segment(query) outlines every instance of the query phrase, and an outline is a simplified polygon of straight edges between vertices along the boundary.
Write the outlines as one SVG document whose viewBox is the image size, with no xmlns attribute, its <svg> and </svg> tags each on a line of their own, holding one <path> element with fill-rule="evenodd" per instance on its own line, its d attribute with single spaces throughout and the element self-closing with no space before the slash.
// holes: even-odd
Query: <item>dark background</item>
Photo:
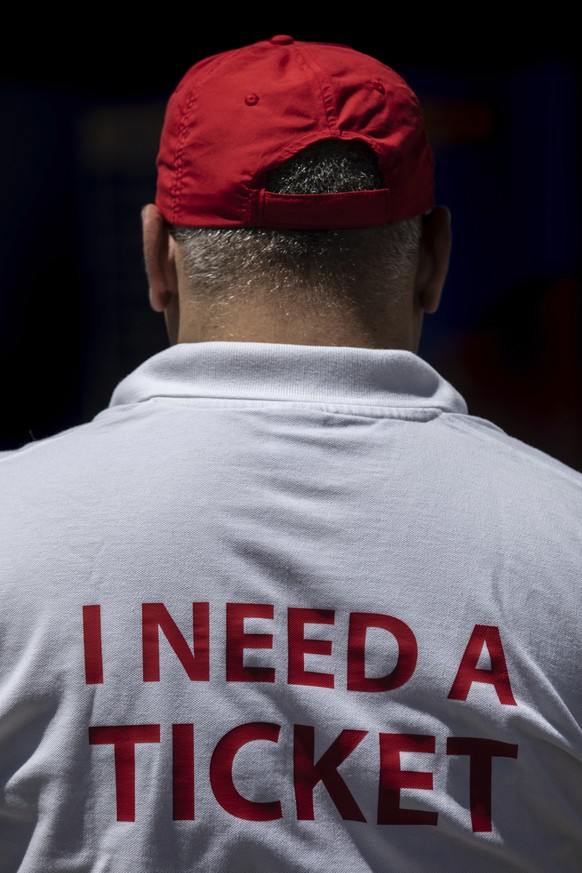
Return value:
<svg viewBox="0 0 582 873">
<path fill-rule="evenodd" d="M 171 12 L 122 26 L 106 9 L 84 22 L 34 18 L 34 32 L 24 26 L 5 32 L 0 72 L 0 165 L 3 171 L 0 222 L 0 359 L 2 386 L 0 449 L 11 449 L 91 419 L 107 402 L 116 383 L 148 356 L 167 347 L 162 318 L 149 311 L 141 252 L 139 210 L 154 198 L 156 151 L 165 102 L 187 68 L 202 57 L 282 33 L 301 39 L 343 43 L 377 57 L 402 73 L 422 99 L 437 159 L 437 199 L 452 208 L 454 241 L 452 262 L 441 310 L 427 319 L 420 353 L 464 394 L 472 413 L 494 421 L 510 433 L 582 471 L 582 307 L 580 289 L 581 192 L 580 181 L 580 50 L 573 42 L 576 27 L 553 8 L 553 16 L 507 25 L 502 13 L 469 8 L 465 17 L 427 19 L 416 9 L 406 17 L 388 13 L 385 21 L 330 20 L 320 26 L 298 11 L 286 16 L 241 14 L 240 26 L 221 9 L 213 14 L 216 24 L 202 28 L 194 12 L 170 19 Z"/>
</svg>

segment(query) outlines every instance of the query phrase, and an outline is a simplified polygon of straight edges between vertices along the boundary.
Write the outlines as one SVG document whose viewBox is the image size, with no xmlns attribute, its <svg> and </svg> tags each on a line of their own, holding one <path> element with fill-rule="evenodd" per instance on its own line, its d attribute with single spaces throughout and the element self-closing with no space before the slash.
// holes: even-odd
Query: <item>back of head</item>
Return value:
<svg viewBox="0 0 582 873">
<path fill-rule="evenodd" d="M 386 305 L 411 307 L 403 302 L 411 286 L 419 251 L 421 216 L 433 206 L 433 159 L 416 95 L 394 71 L 377 60 L 345 46 L 297 42 L 285 35 L 206 59 L 188 70 L 169 102 L 159 151 L 157 204 L 177 244 L 179 265 L 189 294 L 219 323 L 229 308 L 253 301 L 305 314 L 324 311 L 366 312 L 368 318 L 385 312 Z"/>
<path fill-rule="evenodd" d="M 251 296 L 265 297 L 309 311 L 340 306 L 373 308 L 384 305 L 387 298 L 396 304 L 416 263 L 420 236 L 420 217 L 371 227 L 285 230 L 252 227 L 236 228 L 193 228 L 173 224 L 172 233 L 180 248 L 191 293 L 216 310 L 225 306 L 234 296 L 237 302 L 248 301 Z M 382 189 L 375 153 L 364 143 L 352 140 L 323 140 L 303 149 L 267 176 L 266 190 L 283 194 L 328 194 Z"/>
</svg>

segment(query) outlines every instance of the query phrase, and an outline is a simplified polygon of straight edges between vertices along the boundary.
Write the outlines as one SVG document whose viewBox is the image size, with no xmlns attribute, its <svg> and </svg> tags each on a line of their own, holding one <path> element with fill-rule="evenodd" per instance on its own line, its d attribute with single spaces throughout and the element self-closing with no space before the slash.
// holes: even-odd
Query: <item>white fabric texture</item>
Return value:
<svg viewBox="0 0 582 873">
<path fill-rule="evenodd" d="M 148 360 L 117 387 L 110 405 L 90 423 L 0 456 L 0 870 L 4 873 L 162 873 L 198 870 L 255 873 L 395 871 L 399 873 L 579 872 L 582 860 L 582 708 L 581 559 L 582 475 L 469 414 L 462 397 L 423 360 L 406 351 L 248 343 L 179 344 Z"/>
</svg>

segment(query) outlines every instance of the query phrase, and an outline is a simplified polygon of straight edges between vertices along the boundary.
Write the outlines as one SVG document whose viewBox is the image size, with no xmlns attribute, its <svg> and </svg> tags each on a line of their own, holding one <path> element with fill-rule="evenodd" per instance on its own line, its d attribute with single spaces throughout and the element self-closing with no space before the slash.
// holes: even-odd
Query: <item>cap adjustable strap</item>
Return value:
<svg viewBox="0 0 582 873">
<path fill-rule="evenodd" d="M 364 227 L 388 223 L 391 219 L 391 197 L 389 189 L 385 189 L 319 194 L 286 194 L 270 192 L 263 190 L 258 191 L 252 210 L 255 226 L 276 227 L 282 229 L 327 229 L 331 227 Z"/>
</svg>

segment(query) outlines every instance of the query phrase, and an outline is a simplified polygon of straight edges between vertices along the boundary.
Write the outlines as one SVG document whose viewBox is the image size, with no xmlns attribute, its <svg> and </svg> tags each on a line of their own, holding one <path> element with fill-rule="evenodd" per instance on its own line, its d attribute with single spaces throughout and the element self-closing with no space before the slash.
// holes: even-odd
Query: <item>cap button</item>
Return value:
<svg viewBox="0 0 582 873">
<path fill-rule="evenodd" d="M 275 35 L 270 40 L 271 44 L 278 45 L 287 45 L 293 43 L 294 41 L 293 37 L 286 35 Z"/>
</svg>

